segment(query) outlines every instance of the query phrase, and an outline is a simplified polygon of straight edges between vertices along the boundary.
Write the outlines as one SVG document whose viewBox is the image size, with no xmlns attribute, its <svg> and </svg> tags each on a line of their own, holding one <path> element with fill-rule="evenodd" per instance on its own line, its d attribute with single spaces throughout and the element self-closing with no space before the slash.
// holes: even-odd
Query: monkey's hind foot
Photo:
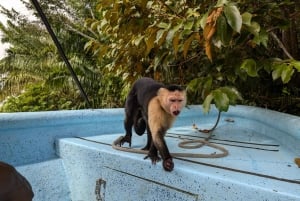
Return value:
<svg viewBox="0 0 300 201">
<path fill-rule="evenodd" d="M 150 158 L 153 165 L 154 165 L 162 159 L 160 157 L 156 155 L 152 155 L 149 154 L 143 158 L 146 159 Z"/>
<path fill-rule="evenodd" d="M 129 147 L 131 147 L 131 136 L 126 135 L 122 137 L 121 138 L 118 144 L 119 144 L 120 148 L 124 143 L 129 143 Z"/>
</svg>

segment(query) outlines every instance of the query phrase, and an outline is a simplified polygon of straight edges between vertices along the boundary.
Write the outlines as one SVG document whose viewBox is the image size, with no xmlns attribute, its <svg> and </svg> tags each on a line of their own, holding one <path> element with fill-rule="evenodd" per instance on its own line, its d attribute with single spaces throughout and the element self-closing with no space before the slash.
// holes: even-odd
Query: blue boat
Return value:
<svg viewBox="0 0 300 201">
<path fill-rule="evenodd" d="M 213 107 L 208 114 L 203 114 L 201 105 L 195 105 L 185 108 L 172 127 L 167 133 L 165 138 L 171 153 L 173 153 L 175 166 L 172 172 L 165 172 L 160 161 L 154 166 L 149 159 L 144 159 L 145 155 L 115 149 L 112 145 L 115 140 L 124 135 L 123 121 L 124 117 L 124 109 L 106 109 L 40 112 L 10 113 L 0 113 L 0 160 L 13 165 L 30 183 L 34 192 L 34 201 L 131 201 L 135 200 L 140 201 L 166 200 L 177 201 L 221 201 L 226 200 L 235 201 L 239 200 L 254 201 L 264 200 L 277 201 L 300 201 L 300 169 L 297 163 L 300 153 L 300 117 L 260 108 L 247 106 L 231 106 L 228 112 L 222 113 L 217 127 L 212 133 L 208 143 L 199 148 L 187 149 L 178 146 L 179 143 L 194 140 L 206 140 L 208 134 L 198 130 L 211 128 L 215 123 L 218 113 L 217 109 Z M 140 150 L 146 143 L 146 135 L 140 136 L 134 134 L 131 150 Z M 197 145 L 196 142 L 185 146 L 189 148 Z"/>
</svg>

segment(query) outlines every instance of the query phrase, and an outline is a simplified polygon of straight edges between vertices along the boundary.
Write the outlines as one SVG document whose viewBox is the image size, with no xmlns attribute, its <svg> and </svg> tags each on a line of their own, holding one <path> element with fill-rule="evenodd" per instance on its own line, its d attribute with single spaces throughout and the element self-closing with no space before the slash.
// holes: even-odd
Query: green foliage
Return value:
<svg viewBox="0 0 300 201">
<path fill-rule="evenodd" d="M 116 76 L 107 75 L 107 76 L 101 78 L 101 83 L 97 96 L 102 97 L 100 100 L 102 101 L 98 104 L 102 106 L 102 107 L 111 108 L 119 107 L 123 107 L 123 104 L 121 103 L 125 102 L 124 96 L 125 97 L 127 96 L 125 95 L 120 93 L 121 89 L 122 87 L 123 89 L 121 77 L 120 78 Z M 128 87 L 126 92 L 126 93 L 129 89 Z"/>
<path fill-rule="evenodd" d="M 7 24 L 0 24 L 0 29 L 3 34 L 2 41 L 11 44 L 7 51 L 7 56 L 0 61 L 0 74 L 3 75 L 0 81 L 1 85 L 0 102 L 10 96 L 9 100 L 5 100 L 3 108 L 8 112 L 10 107 L 12 111 L 17 111 L 10 106 L 12 101 L 19 105 L 20 111 L 33 110 L 37 108 L 44 110 L 81 108 L 85 107 L 84 99 L 80 98 L 70 104 L 68 100 L 65 105 L 56 99 L 64 94 L 71 97 L 62 98 L 62 102 L 75 97 L 80 97 L 80 93 L 71 77 L 70 73 L 62 61 L 50 36 L 39 19 L 38 14 L 30 3 L 23 2 L 35 15 L 38 19 L 30 20 L 18 12 L 1 7 L 0 11 L 7 16 Z M 82 26 L 84 17 L 90 16 L 92 12 L 87 12 L 87 4 L 92 5 L 92 1 L 84 1 L 80 3 L 71 1 L 40 1 L 41 6 L 47 17 L 67 56 L 89 97 L 94 107 L 100 107 L 99 102 L 102 97 L 97 96 L 99 89 L 99 78 L 101 74 L 97 68 L 95 60 L 83 50 L 88 37 L 85 33 Z M 52 89 L 50 98 L 54 98 L 53 103 L 60 103 L 60 105 L 54 106 L 50 104 L 42 104 L 43 100 L 27 101 L 32 99 L 31 92 L 35 85 L 39 89 L 47 90 Z M 34 95 L 43 98 L 44 94 L 42 90 L 36 90 L 41 94 Z M 80 19 L 76 18 L 79 15 L 83 17 Z M 53 101 L 47 100 L 51 103 Z M 45 107 L 39 105 L 45 105 Z"/>
<path fill-rule="evenodd" d="M 238 33 L 240 33 L 242 25 L 242 17 L 238 9 L 235 5 L 225 5 L 224 8 L 224 12 L 226 19 L 227 22 L 233 30 L 234 31 Z"/>
<path fill-rule="evenodd" d="M 258 75 L 258 71 L 256 61 L 253 59 L 245 59 L 241 65 L 241 69 L 246 71 L 247 74 L 252 77 L 257 77 Z"/>
<path fill-rule="evenodd" d="M 300 70 L 299 66 L 300 62 L 298 61 L 292 60 L 289 60 L 285 61 L 278 61 L 274 62 L 273 68 L 272 75 L 273 80 L 275 80 L 279 78 L 281 78 L 281 79 L 284 84 L 288 83 L 291 79 L 293 75 L 295 72 L 296 69 L 299 74 Z"/>
<path fill-rule="evenodd" d="M 5 103 L 3 107 L 2 106 L 0 112 L 11 112 L 42 111 L 56 110 L 73 109 L 77 109 L 78 106 L 76 102 L 81 98 L 79 97 L 73 97 L 72 99 L 72 94 L 64 93 L 63 94 L 62 90 L 56 91 L 46 86 L 36 84 L 32 86 L 28 86 L 25 92 L 16 97 L 12 96 L 6 99 Z M 68 91 L 63 91 L 66 92 Z"/>
<path fill-rule="evenodd" d="M 210 106 L 213 99 L 215 102 L 216 107 L 220 110 L 218 111 L 228 111 L 229 105 L 235 105 L 238 100 L 242 100 L 242 98 L 240 94 L 235 88 L 231 87 L 221 87 L 219 88 L 214 90 L 207 96 L 206 97 L 204 102 L 203 103 L 203 108 L 205 113 L 209 112 Z"/>
<path fill-rule="evenodd" d="M 230 1 L 219 0 L 216 4 L 206 1 L 156 1 L 136 0 L 138 1 L 99 1 L 98 8 L 99 18 L 87 19 L 85 25 L 90 30 L 99 35 L 86 44 L 85 48 L 93 53 L 103 63 L 103 67 L 108 73 L 120 76 L 126 85 L 130 84 L 140 76 L 149 76 L 167 83 L 174 82 L 186 85 L 189 93 L 189 99 L 190 103 L 204 102 L 204 111 L 208 112 L 210 103 L 214 102 L 220 111 L 227 111 L 229 105 L 242 100 L 241 95 L 237 95 L 237 89 L 243 93 L 248 91 L 247 84 L 250 78 L 261 80 L 281 77 L 283 84 L 290 82 L 295 72 L 295 67 L 291 64 L 291 60 L 286 60 L 279 65 L 278 58 L 274 57 L 268 49 L 269 38 L 268 29 L 278 25 L 272 22 L 273 18 L 265 20 L 266 8 L 272 7 L 276 13 L 282 6 L 291 6 L 292 2 L 279 4 L 269 2 L 259 3 L 262 8 L 251 2 L 247 1 L 242 3 L 236 4 Z M 250 10 L 247 6 L 250 2 L 252 6 Z M 268 78 L 263 71 L 269 74 Z M 236 86 L 236 88 L 225 86 Z"/>
<path fill-rule="evenodd" d="M 66 1 L 41 1 L 43 6 L 77 73 L 95 107 L 119 107 L 123 105 L 127 93 L 134 81 L 142 76 L 152 77 L 165 83 L 177 83 L 187 87 L 188 101 L 193 104 L 203 103 L 204 112 L 208 112 L 213 102 L 220 111 L 227 111 L 230 105 L 241 103 L 262 106 L 283 111 L 294 110 L 291 112 L 299 114 L 300 102 L 295 102 L 300 93 L 299 83 L 300 59 L 298 54 L 300 39 L 294 40 L 290 36 L 300 31 L 300 23 L 298 14 L 300 10 L 300 3 L 288 0 L 280 2 L 271 0 L 263 1 L 242 1 L 220 0 L 216 1 L 154 0 L 116 1 L 112 0 L 78 1 L 70 0 Z M 28 83 L 39 83 L 44 80 L 43 86 L 52 86 L 59 95 L 59 88 L 71 90 L 70 96 L 77 97 L 78 93 L 48 36 L 39 24 L 25 22 L 20 24 L 10 23 L 9 28 L 2 25 L 1 29 L 5 34 L 4 40 L 12 44 L 10 57 L 6 58 L 0 73 L 5 74 L 4 85 L 16 91 L 13 95 L 18 95 Z M 83 102 L 79 99 L 76 108 L 82 108 Z M 285 107 L 286 103 L 285 98 L 288 97 L 289 108 Z M 53 7 L 60 8 L 57 12 Z"/>
<path fill-rule="evenodd" d="M 205 101 L 204 111 L 208 111 L 208 105 L 214 101 L 218 108 L 222 111 L 226 111 L 229 105 L 236 102 L 242 96 L 228 96 L 221 87 L 227 84 L 234 86 L 239 79 L 247 80 L 247 76 L 258 77 L 258 72 L 261 68 L 257 67 L 255 59 L 251 53 L 244 48 L 249 42 L 253 46 L 266 45 L 268 40 L 266 33 L 254 19 L 253 15 L 249 12 L 240 13 L 237 5 L 229 1 L 218 1 L 215 5 L 210 2 L 201 3 L 201 7 L 198 1 L 188 2 L 183 0 L 162 2 L 141 0 L 137 1 L 114 1 L 99 1 L 98 8 L 99 18 L 87 19 L 85 25 L 90 30 L 99 35 L 85 44 L 85 49 L 90 51 L 103 63 L 103 67 L 108 73 L 121 76 L 125 85 L 129 85 L 140 76 L 149 76 L 166 83 L 177 82 L 187 85 L 190 103 Z M 255 36 L 250 42 L 246 39 L 251 35 Z"/>
</svg>

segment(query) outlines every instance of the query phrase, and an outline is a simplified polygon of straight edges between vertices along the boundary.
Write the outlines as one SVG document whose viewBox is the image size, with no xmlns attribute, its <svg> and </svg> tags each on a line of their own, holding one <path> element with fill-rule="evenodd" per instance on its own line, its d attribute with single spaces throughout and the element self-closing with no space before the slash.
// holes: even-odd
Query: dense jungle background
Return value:
<svg viewBox="0 0 300 201">
<path fill-rule="evenodd" d="M 165 83 L 176 83 L 187 87 L 189 104 L 203 104 L 204 112 L 209 112 L 211 102 L 221 111 L 227 111 L 229 105 L 240 104 L 259 106 L 300 116 L 300 1 L 280 0 L 190 0 L 118 0 L 39 0 L 40 4 L 51 25 L 86 93 L 91 104 L 87 104 L 71 76 L 38 14 L 30 3 L 21 0 L 35 17 L 31 18 L 16 11 L 0 7 L 0 12 L 7 16 L 7 22 L 0 24 L 2 35 L 2 42 L 10 44 L 6 55 L 0 62 L 0 112 L 11 112 L 95 108 L 104 108 L 123 107 L 126 96 L 133 82 L 141 76 L 148 76 Z"/>
</svg>

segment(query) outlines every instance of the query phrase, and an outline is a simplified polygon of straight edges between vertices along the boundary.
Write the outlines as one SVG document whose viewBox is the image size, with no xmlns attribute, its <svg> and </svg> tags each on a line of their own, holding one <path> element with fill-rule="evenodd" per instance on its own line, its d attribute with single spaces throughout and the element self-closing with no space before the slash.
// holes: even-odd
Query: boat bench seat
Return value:
<svg viewBox="0 0 300 201">
<path fill-rule="evenodd" d="M 98 136 L 82 137 L 75 137 L 58 139 L 56 143 L 56 148 L 57 154 L 62 160 L 67 173 L 72 200 L 95 200 L 99 199 L 116 200 L 120 200 L 120 196 L 124 197 L 128 200 L 210 200 L 223 200 L 225 193 L 232 201 L 239 200 L 242 196 L 246 200 L 265 200 L 299 200 L 300 185 L 292 180 L 287 179 L 282 181 L 280 177 L 273 177 L 266 174 L 253 171 L 257 167 L 256 160 L 250 159 L 245 147 L 242 152 L 240 147 L 223 145 L 229 150 L 229 156 L 217 159 L 207 158 L 191 159 L 193 158 L 174 158 L 175 169 L 171 172 L 165 172 L 160 161 L 154 166 L 149 159 L 144 160 L 145 155 L 125 152 L 113 149 L 111 143 L 123 134 L 102 134 Z M 180 150 L 177 146 L 184 136 L 175 136 L 168 132 L 167 137 L 167 142 L 170 152 L 190 152 L 190 150 Z M 133 137 L 132 148 L 141 149 L 146 143 L 146 135 L 141 137 L 134 135 Z M 264 154 L 273 154 L 273 151 L 260 151 Z M 211 148 L 204 148 L 202 151 L 212 152 Z M 253 147 L 253 154 L 256 154 L 257 147 Z M 176 129 L 182 131 L 186 128 L 181 127 Z"/>
<path fill-rule="evenodd" d="M 31 185 L 34 192 L 34 200 L 39 201 L 47 200 L 64 201 L 71 201 L 70 194 L 70 190 L 68 184 L 66 172 L 63 163 L 63 161 L 60 157 L 55 159 L 49 160 L 42 162 L 27 164 L 29 165 L 16 166 L 16 168 L 21 174 L 27 178 Z"/>
</svg>

